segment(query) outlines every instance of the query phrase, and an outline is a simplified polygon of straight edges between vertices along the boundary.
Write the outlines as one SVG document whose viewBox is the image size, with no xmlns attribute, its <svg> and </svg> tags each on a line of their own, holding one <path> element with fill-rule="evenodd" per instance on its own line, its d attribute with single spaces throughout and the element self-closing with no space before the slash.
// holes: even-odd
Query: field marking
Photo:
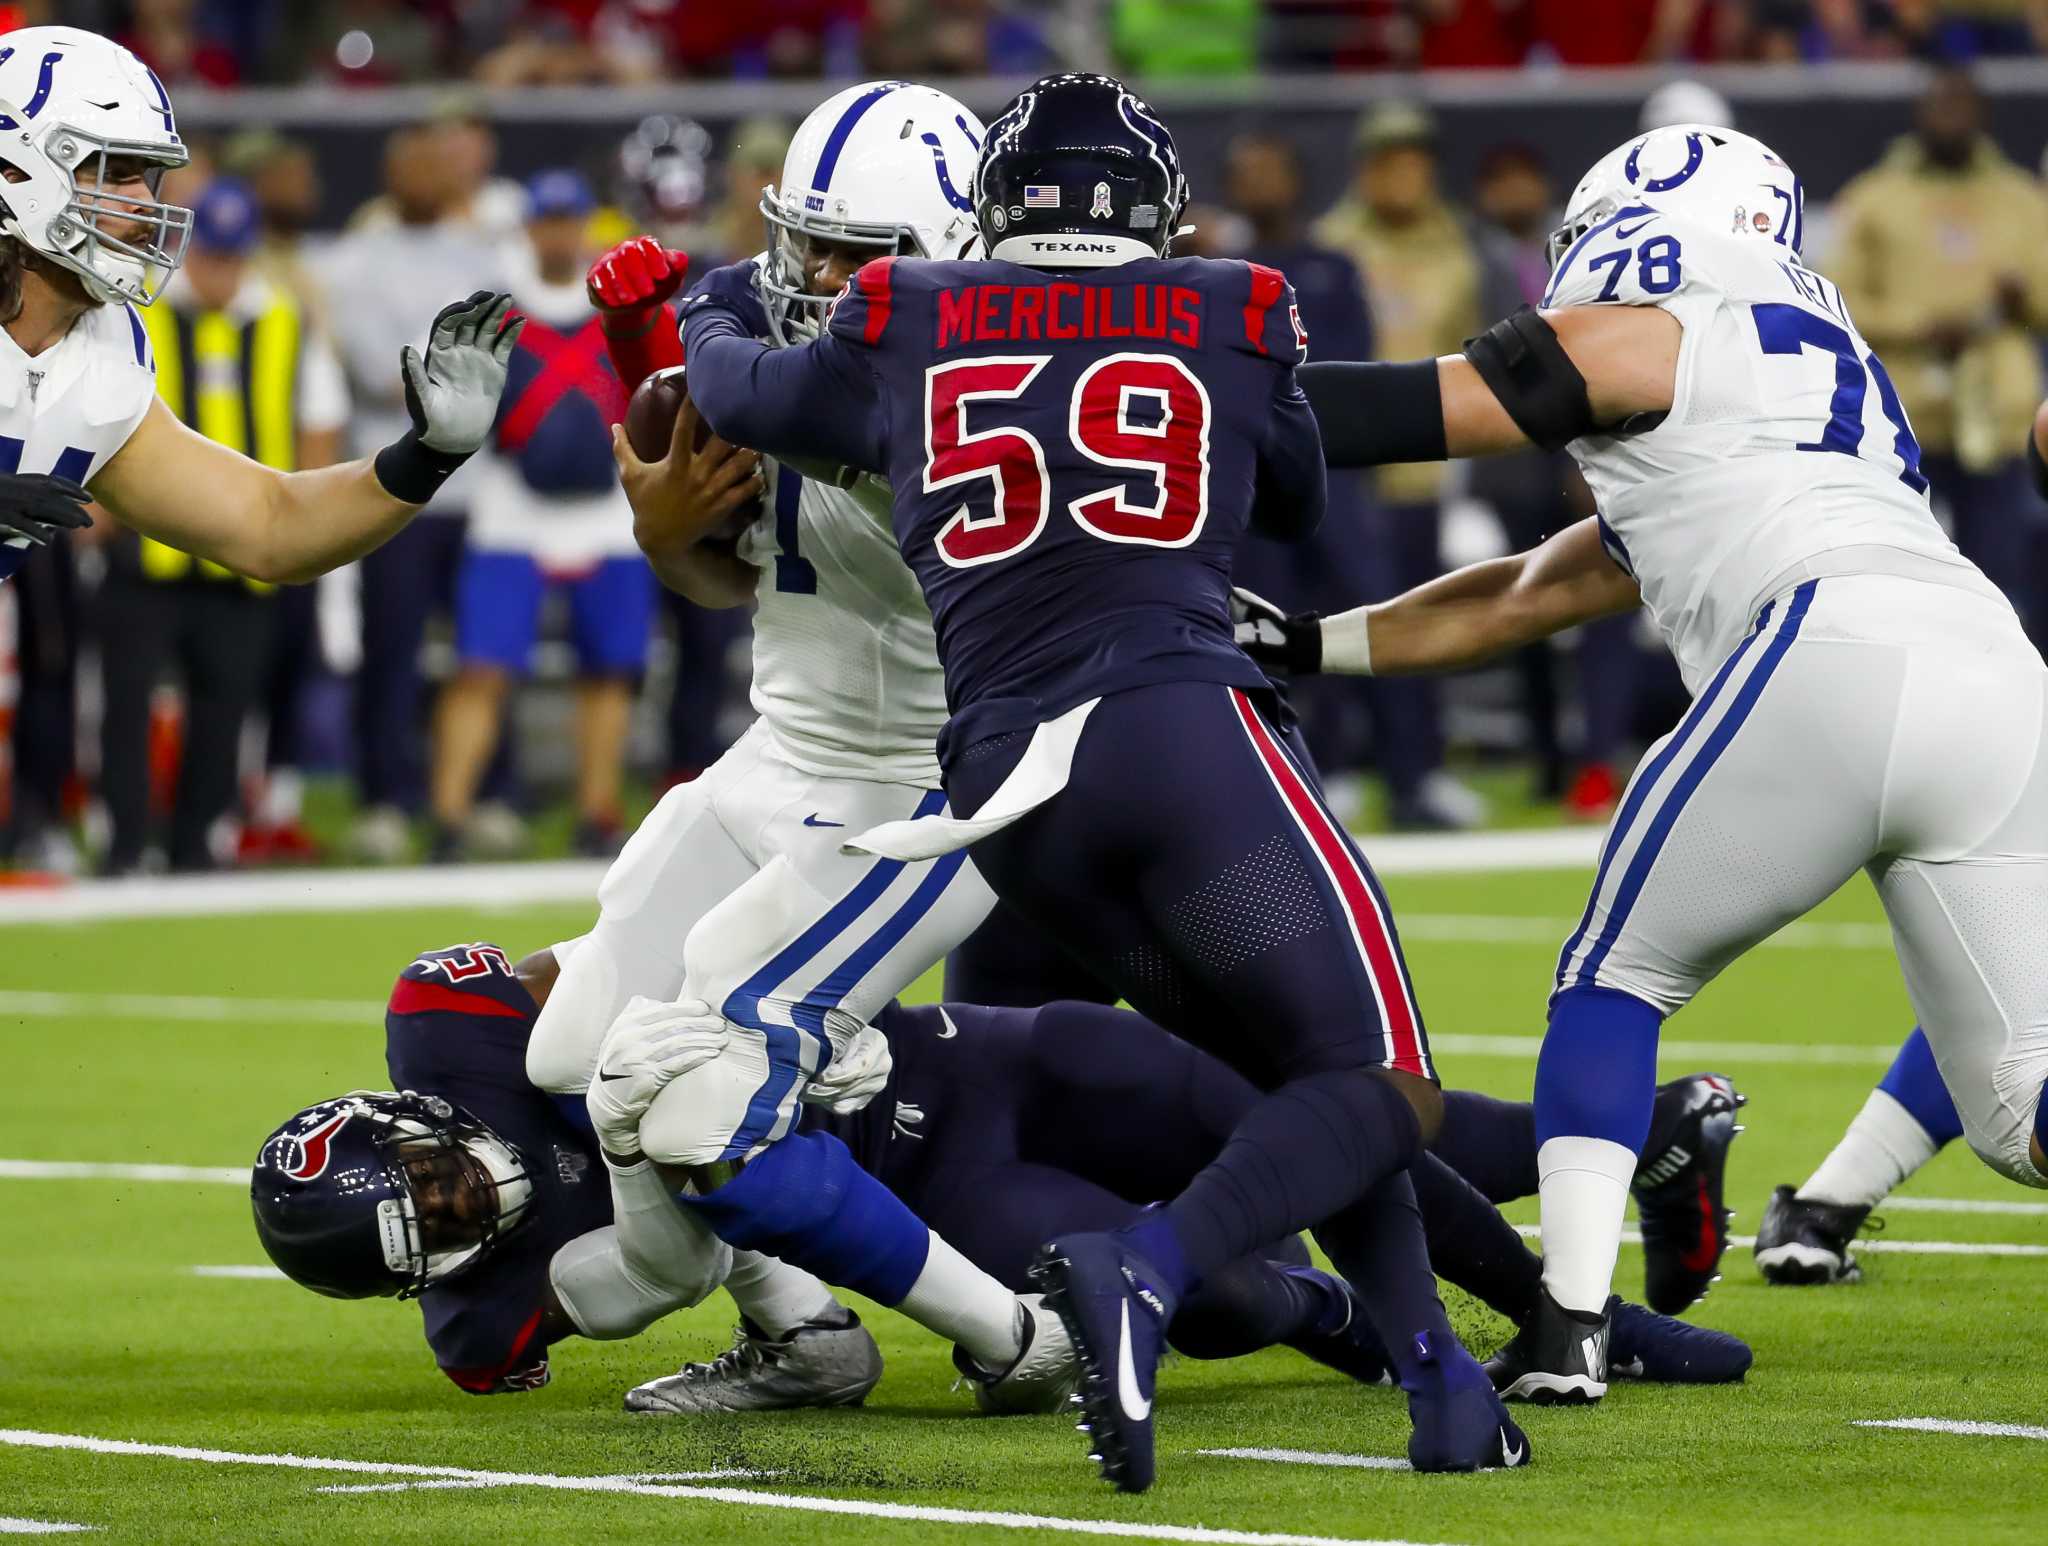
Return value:
<svg viewBox="0 0 2048 1546">
<path fill-rule="evenodd" d="M 288 1281 L 287 1275 L 275 1266 L 250 1264 L 229 1264 L 225 1265 L 195 1265 L 184 1269 L 191 1275 L 203 1278 L 241 1280 Z"/>
<path fill-rule="evenodd" d="M 1717 1062 L 1836 1066 L 1887 1066 L 1897 1057 L 1897 1044 L 1770 1043 L 1673 1040 L 1661 1041 L 1657 1052 L 1661 1061 L 1708 1065 Z M 1429 1037 L 1432 1052 L 1534 1060 L 1544 1040 L 1541 1035 L 1434 1033 Z"/>
<path fill-rule="evenodd" d="M 248 1167 L 205 1167 L 162 1164 L 129 1164 L 12 1160 L 0 1159 L 0 1180 L 113 1180 L 176 1183 L 228 1184 L 245 1187 L 250 1184 L 252 1172 Z"/>
<path fill-rule="evenodd" d="M 0 1534 L 48 1534 L 81 1533 L 96 1530 L 96 1526 L 75 1523 L 44 1521 L 15 1517 L 0 1517 Z"/>
<path fill-rule="evenodd" d="M 2019 1424 L 1927 1418 L 1903 1418 L 1886 1420 L 1858 1420 L 1853 1423 L 1857 1427 L 1979 1436 L 2004 1437 L 2048 1441 L 2048 1427 Z"/>
<path fill-rule="evenodd" d="M 1854 1243 L 1854 1251 L 1900 1254 L 1956 1255 L 2032 1258 L 2048 1257 L 2048 1245 L 1858 1238 Z M 1522 1238 L 1540 1239 L 1540 1226 L 1519 1223 L 1513 1227 Z M 1729 1246 L 1736 1248 L 1754 1247 L 1756 1237 L 1747 1235 L 1729 1235 Z M 1630 1229 L 1623 1232 L 1623 1243 L 1642 1244 L 1642 1236 L 1639 1230 Z"/>
<path fill-rule="evenodd" d="M 435 1478 L 429 1479 L 363 1484 L 336 1484 L 318 1487 L 313 1490 L 323 1494 L 357 1494 L 392 1493 L 416 1490 L 478 1490 L 493 1489 L 510 1484 L 488 1479 L 460 1478 Z M 622 1481 L 639 1483 L 700 1481 L 732 1479 L 762 1479 L 779 1473 L 758 1471 L 742 1468 L 730 1468 L 688 1472 L 630 1474 L 616 1478 Z"/>
<path fill-rule="evenodd" d="M 1232 1448 L 1198 1449 L 1197 1454 L 1205 1456 L 1257 1460 L 1288 1464 L 1361 1469 L 1412 1470 L 1409 1460 L 1390 1457 L 1267 1448 Z"/>
<path fill-rule="evenodd" d="M 1988 1200 L 1890 1196 L 1876 1206 L 1883 1212 L 1902 1211 L 2021 1216 L 2048 1216 L 2048 1203 L 2013 1202 Z"/>
<path fill-rule="evenodd" d="M 614 1477 L 472 1470 L 458 1467 L 235 1451 L 0 1428 L 0 1443 L 27 1447 L 343 1473 L 449 1479 L 488 1487 L 527 1486 L 563 1491 L 634 1494 L 729 1504 L 746 1507 L 1143 1540 L 1203 1543 L 1213 1546 L 1419 1546 L 1412 1542 L 1388 1540 L 1346 1540 L 1332 1537 L 1049 1516 L 754 1491 L 733 1487 L 661 1485 Z"/>
<path fill-rule="evenodd" d="M 594 904 L 608 861 L 549 861 L 528 863 L 354 870 L 318 870 L 115 880 L 83 880 L 53 887 L 0 889 L 0 924 L 49 924 L 76 921 L 317 911 L 333 912 L 448 907 L 504 908 L 543 904 Z M 1590 869 L 1597 861 L 1602 833 L 1589 827 L 1447 834 L 1367 834 L 1361 841 L 1375 869 L 1383 875 L 1478 874 L 1533 870 Z"/>
<path fill-rule="evenodd" d="M 1432 942 L 1542 945 L 1555 950 L 1578 928 L 1578 919 L 1512 915 L 1446 914 L 1423 912 L 1399 912 L 1395 921 L 1404 940 L 1423 940 Z M 1758 948 L 1829 949 L 1891 949 L 1893 941 L 1886 924 L 1853 922 L 1836 923 L 1799 921 L 1788 925 L 1762 942 Z"/>
</svg>

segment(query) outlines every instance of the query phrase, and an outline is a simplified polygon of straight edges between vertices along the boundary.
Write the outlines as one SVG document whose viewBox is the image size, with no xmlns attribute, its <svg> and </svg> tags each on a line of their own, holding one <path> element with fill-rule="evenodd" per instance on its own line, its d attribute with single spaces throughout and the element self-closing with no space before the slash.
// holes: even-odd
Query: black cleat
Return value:
<svg viewBox="0 0 2048 1546">
<path fill-rule="evenodd" d="M 1405 1383 L 1412 1426 L 1408 1449 L 1411 1466 L 1418 1473 L 1466 1472 L 1528 1466 L 1532 1451 L 1528 1438 L 1507 1411 L 1484 1370 L 1454 1338 L 1446 1349 L 1433 1346 L 1427 1332 L 1415 1335 L 1416 1370 L 1412 1383 Z"/>
<path fill-rule="evenodd" d="M 1365 1308 L 1348 1282 L 1339 1276 L 1313 1267 L 1285 1265 L 1280 1270 L 1290 1275 L 1323 1283 L 1342 1301 L 1342 1315 L 1337 1324 L 1317 1326 L 1288 1341 L 1286 1345 L 1313 1360 L 1368 1385 L 1396 1384 L 1391 1362 Z"/>
<path fill-rule="evenodd" d="M 1671 1318 L 1613 1296 L 1607 1306 L 1612 1328 L 1609 1346 L 1610 1376 L 1662 1383 L 1701 1384 L 1740 1382 L 1753 1362 L 1750 1346 L 1731 1334 Z"/>
<path fill-rule="evenodd" d="M 1657 1093 L 1648 1137 L 1632 1185 L 1644 1244 L 1647 1304 L 1658 1313 L 1677 1314 L 1698 1300 L 1717 1277 L 1720 1260 L 1727 1246 L 1729 1211 L 1723 1205 L 1727 1152 L 1741 1128 L 1734 1115 L 1747 1101 L 1724 1075 L 1698 1074 L 1665 1083 Z"/>
<path fill-rule="evenodd" d="M 1066 1330 L 1079 1364 L 1079 1392 L 1073 1398 L 1081 1414 L 1080 1429 L 1091 1438 L 1091 1454 L 1105 1478 L 1123 1492 L 1144 1492 L 1155 1477 L 1153 1410 L 1157 1369 L 1167 1350 L 1165 1333 L 1177 1306 L 1148 1260 L 1108 1232 L 1063 1236 L 1043 1246 L 1029 1274 Z"/>
<path fill-rule="evenodd" d="M 1484 1369 L 1503 1401 L 1524 1400 L 1536 1404 L 1591 1404 L 1603 1398 L 1607 1390 L 1610 1317 L 1569 1311 L 1556 1304 L 1546 1288 L 1533 1315 L 1512 1340 L 1485 1362 Z"/>
<path fill-rule="evenodd" d="M 1859 1282 L 1862 1270 L 1848 1247 L 1869 1221 L 1870 1207 L 1834 1204 L 1798 1198 L 1794 1187 L 1782 1184 L 1775 1189 L 1765 1211 L 1753 1248 L 1756 1264 L 1766 1282 L 1783 1286 Z"/>
</svg>

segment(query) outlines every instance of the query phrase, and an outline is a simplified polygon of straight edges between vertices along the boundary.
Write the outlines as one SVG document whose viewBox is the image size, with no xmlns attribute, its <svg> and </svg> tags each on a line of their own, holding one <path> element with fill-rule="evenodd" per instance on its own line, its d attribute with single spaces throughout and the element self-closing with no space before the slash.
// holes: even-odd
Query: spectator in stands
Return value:
<svg viewBox="0 0 2048 1546">
<path fill-rule="evenodd" d="M 401 384 L 391 366 L 401 347 L 425 336 L 436 310 L 448 296 L 502 287 L 503 249 L 476 229 L 449 219 L 471 196 L 458 167 L 441 153 L 440 127 L 426 123 L 396 130 L 386 142 L 385 179 L 390 221 L 365 220 L 334 243 L 320 266 L 335 316 L 344 320 L 336 339 L 357 400 L 351 441 L 360 452 L 386 443 L 402 432 L 406 421 Z M 361 857 L 392 863 L 410 851 L 409 816 L 425 806 L 424 772 L 420 755 L 424 692 L 419 655 L 429 615 L 451 606 L 465 520 L 481 461 L 475 458 L 446 483 L 434 503 L 392 540 L 360 562 L 362 657 L 356 683 L 356 734 L 362 807 L 351 841 Z"/>
<path fill-rule="evenodd" d="M 1304 220 L 1304 170 L 1297 146 L 1281 134 L 1253 131 L 1232 138 L 1225 153 L 1223 192 L 1245 244 L 1231 255 L 1281 270 L 1295 287 L 1311 359 L 1360 360 L 1374 358 L 1371 319 L 1358 269 L 1350 258 L 1308 238 Z M 1330 509 L 1317 535 L 1304 544 L 1281 544 L 1254 536 L 1244 541 L 1236 558 L 1236 580 L 1244 586 L 1292 609 L 1343 607 L 1343 596 L 1366 594 L 1375 579 L 1368 554 L 1367 475 L 1341 471 L 1330 476 Z M 1331 798 L 1354 811 L 1360 805 L 1375 682 L 1369 678 L 1316 677 L 1299 683 L 1294 694 Z"/>
<path fill-rule="evenodd" d="M 131 24 L 117 37 L 170 87 L 195 84 L 217 87 L 235 86 L 241 78 L 241 65 L 229 44 L 203 27 L 198 0 L 130 0 Z"/>
<path fill-rule="evenodd" d="M 276 590 L 130 532 L 117 540 L 100 602 L 104 707 L 101 780 L 113 827 L 107 871 L 133 873 L 143 862 L 149 827 L 151 699 L 160 674 L 174 664 L 184 690 L 184 735 L 169 842 L 169 867 L 180 872 L 213 868 L 217 857 L 215 828 L 233 803 L 243 722 L 257 700 L 269 653 Z M 257 274 L 250 262 L 260 237 L 257 206 L 246 186 L 224 179 L 211 185 L 197 201 L 187 259 L 162 302 L 139 313 L 147 329 L 160 394 L 169 410 L 199 433 L 280 469 L 336 462 L 350 406 L 340 367 L 322 339 L 309 329 L 295 299 Z"/>
<path fill-rule="evenodd" d="M 265 77 L 287 82 L 321 78 L 352 86 L 375 86 L 426 82 L 444 76 L 451 57 L 448 16 L 442 7 L 419 5 L 410 0 L 296 0 L 274 8 L 276 20 L 265 50 Z"/>
<path fill-rule="evenodd" d="M 990 0 L 869 0 L 862 50 L 868 74 L 914 79 L 975 74 L 1039 75 L 1056 62 L 1030 5 L 997 4 Z"/>
<path fill-rule="evenodd" d="M 2021 451 L 2044 381 L 2034 332 L 2048 325 L 2048 200 L 2037 177 L 2008 160 L 1985 131 L 1982 99 L 1967 72 L 1951 68 L 1937 73 L 1917 106 L 1914 132 L 1894 142 L 1877 166 L 1854 180 L 1839 196 L 1835 248 L 1819 266 L 1838 282 L 1864 336 L 1885 363 L 1922 450 L 1921 468 L 1961 547 L 2013 601 L 2038 643 L 2048 638 L 2048 588 L 2034 560 L 2038 503 L 2031 493 Z"/>
<path fill-rule="evenodd" d="M 1482 323 L 1479 307 L 1480 267 L 1468 229 L 1439 189 L 1434 119 L 1423 106 L 1392 100 L 1369 111 L 1358 125 L 1354 189 L 1314 228 L 1317 241 L 1350 257 L 1364 275 L 1379 358 L 1399 360 L 1456 352 Z M 1470 826 L 1484 818 L 1483 802 L 1441 768 L 1444 752 L 1438 684 L 1423 677 L 1372 678 L 1375 752 L 1399 824 L 1417 827 Z M 1439 540 L 1447 468 L 1442 464 L 1407 464 L 1382 468 L 1376 474 L 1377 498 L 1366 514 L 1364 552 L 1373 569 L 1368 598 L 1388 597 L 1434 577 L 1440 571 Z"/>
<path fill-rule="evenodd" d="M 1532 58 L 1572 66 L 1622 66 L 1703 57 L 1711 46 L 1711 0 L 1527 0 L 1527 24 Z"/>
<path fill-rule="evenodd" d="M 656 583 L 634 544 L 632 512 L 614 474 L 609 427 L 624 417 L 626 395 L 610 364 L 595 314 L 584 295 L 588 220 L 597 205 L 590 187 L 572 170 L 540 172 L 528 185 L 530 256 L 510 285 L 528 325 L 517 347 L 497 426 L 483 461 L 460 576 L 456 611 L 458 670 L 442 690 L 435 715 L 432 775 L 433 857 L 442 861 L 461 854 L 476 793 L 502 729 L 510 685 L 528 672 L 545 596 L 555 590 L 565 597 L 580 670 L 576 696 L 576 850 L 588 856 L 610 856 L 622 841 L 621 780 L 634 689 L 645 666 Z"/>
</svg>

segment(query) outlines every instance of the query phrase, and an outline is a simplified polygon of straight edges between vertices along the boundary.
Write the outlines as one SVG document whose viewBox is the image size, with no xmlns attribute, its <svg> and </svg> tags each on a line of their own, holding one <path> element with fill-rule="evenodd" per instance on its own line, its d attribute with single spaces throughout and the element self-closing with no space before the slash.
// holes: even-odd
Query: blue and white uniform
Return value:
<svg viewBox="0 0 2048 1546">
<path fill-rule="evenodd" d="M 1570 447 L 1598 502 L 1609 554 L 1630 571 L 1696 697 L 1684 721 L 1644 756 L 1610 830 L 1584 918 L 1561 952 L 1556 989 L 1615 988 L 1669 1015 L 1733 960 L 1865 869 L 1883 897 L 1911 998 L 1976 1151 L 1998 1171 L 2046 1187 L 2027 1151 L 2048 1063 L 2048 983 L 2035 948 L 2048 926 L 2048 673 L 2007 600 L 1948 540 L 1930 512 L 1916 442 L 1887 375 L 1828 280 L 1807 268 L 1771 223 L 1797 219 L 1797 194 L 1761 181 L 1730 227 L 1661 207 L 1645 176 L 1636 196 L 1591 226 L 1558 264 L 1545 304 L 1658 306 L 1684 326 L 1671 413 L 1648 433 L 1585 437 Z"/>
</svg>

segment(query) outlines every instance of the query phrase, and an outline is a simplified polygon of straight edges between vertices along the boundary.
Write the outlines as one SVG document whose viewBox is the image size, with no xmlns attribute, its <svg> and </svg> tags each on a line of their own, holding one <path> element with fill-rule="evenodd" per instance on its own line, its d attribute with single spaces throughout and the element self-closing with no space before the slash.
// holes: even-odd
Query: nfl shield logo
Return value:
<svg viewBox="0 0 2048 1546">
<path fill-rule="evenodd" d="M 1113 217 L 1111 189 L 1107 182 L 1098 182 L 1094 187 L 1090 212 L 1091 218 L 1108 219 Z"/>
</svg>

